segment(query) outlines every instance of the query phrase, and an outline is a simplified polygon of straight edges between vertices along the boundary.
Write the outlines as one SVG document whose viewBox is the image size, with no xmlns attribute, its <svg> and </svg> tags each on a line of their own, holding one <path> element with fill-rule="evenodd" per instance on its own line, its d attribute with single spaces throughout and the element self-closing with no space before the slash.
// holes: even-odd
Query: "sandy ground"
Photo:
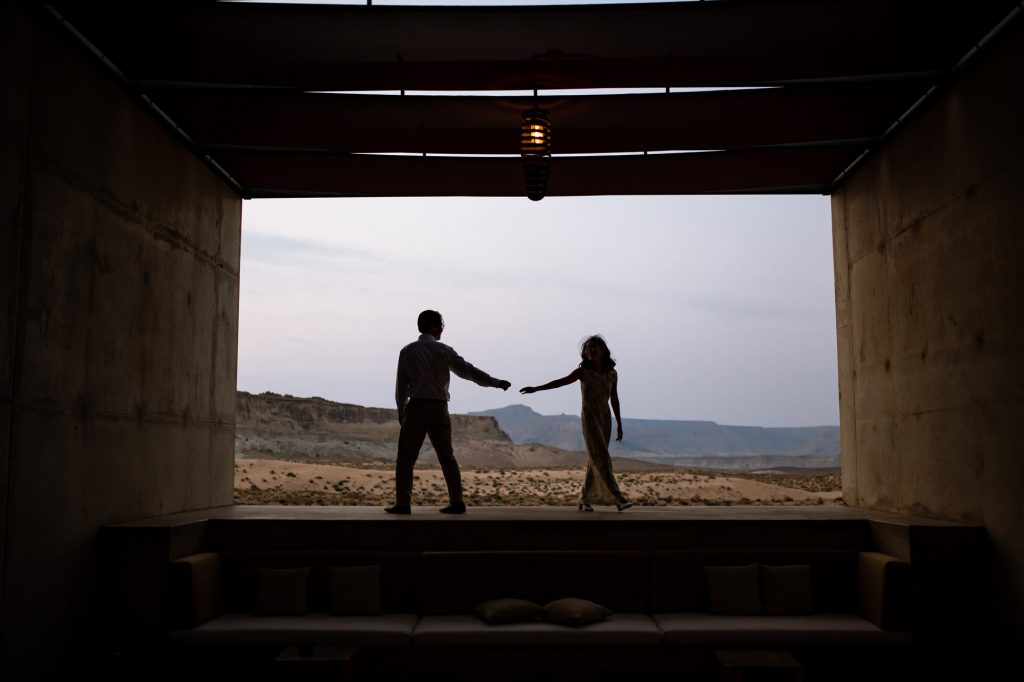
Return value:
<svg viewBox="0 0 1024 682">
<path fill-rule="evenodd" d="M 622 491 L 639 505 L 784 505 L 841 504 L 838 474 L 781 474 L 717 473 L 700 470 L 672 469 L 652 471 L 626 471 L 616 474 Z M 319 464 L 248 458 L 235 460 L 235 502 L 241 504 L 347 505 L 385 505 L 393 502 L 394 480 L 393 465 L 371 464 L 360 466 Z M 583 469 L 473 469 L 464 467 L 462 473 L 466 500 L 469 505 L 543 505 L 574 506 L 584 477 Z M 414 486 L 414 504 L 441 505 L 447 503 L 446 487 L 439 468 L 417 467 Z"/>
</svg>

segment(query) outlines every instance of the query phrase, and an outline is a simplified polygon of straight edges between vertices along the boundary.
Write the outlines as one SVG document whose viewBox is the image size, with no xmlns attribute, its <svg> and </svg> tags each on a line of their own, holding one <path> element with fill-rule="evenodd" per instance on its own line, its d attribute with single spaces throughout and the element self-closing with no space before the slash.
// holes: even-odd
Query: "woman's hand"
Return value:
<svg viewBox="0 0 1024 682">
<path fill-rule="evenodd" d="M 534 387 L 528 386 L 520 389 L 520 393 L 523 394 L 530 394 L 535 393 L 537 389 Z"/>
<path fill-rule="evenodd" d="M 622 441 L 623 437 L 623 430 L 621 425 L 620 423 L 617 427 L 617 432 L 616 441 Z"/>
</svg>

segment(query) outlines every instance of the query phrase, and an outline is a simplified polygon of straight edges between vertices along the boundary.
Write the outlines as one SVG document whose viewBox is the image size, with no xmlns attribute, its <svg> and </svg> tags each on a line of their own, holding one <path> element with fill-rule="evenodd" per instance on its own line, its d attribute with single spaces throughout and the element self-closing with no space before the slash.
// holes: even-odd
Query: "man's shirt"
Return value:
<svg viewBox="0 0 1024 682">
<path fill-rule="evenodd" d="M 396 401 L 400 418 L 404 413 L 408 399 L 421 398 L 447 401 L 450 400 L 449 388 L 451 371 L 462 378 L 486 387 L 499 387 L 500 380 L 494 378 L 467 362 L 452 348 L 440 342 L 428 334 L 421 334 L 418 340 L 404 347 L 399 354 L 396 387 Z"/>
</svg>

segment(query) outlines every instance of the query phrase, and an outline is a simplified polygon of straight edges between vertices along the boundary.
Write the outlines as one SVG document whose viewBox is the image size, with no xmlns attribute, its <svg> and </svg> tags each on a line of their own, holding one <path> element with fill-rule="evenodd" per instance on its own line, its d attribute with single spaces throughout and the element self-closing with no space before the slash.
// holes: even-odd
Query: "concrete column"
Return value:
<svg viewBox="0 0 1024 682">
<path fill-rule="evenodd" d="M 103 608 L 98 598 L 97 531 L 104 524 L 173 512 L 231 504 L 237 343 L 240 199 L 43 10 L 6 5 L 1 9 L 4 103 L 0 133 L 0 213 L 0 310 L 4 312 L 0 349 L 0 521 L 2 525 L 0 678 L 23 679 L 56 675 L 62 661 L 76 663 L 102 634 Z"/>
<path fill-rule="evenodd" d="M 1024 62 L 1024 28 L 1019 17 L 873 158 L 855 172 L 833 196 L 844 498 L 850 505 L 983 523 L 991 543 L 991 565 L 981 588 L 988 588 L 986 620 L 970 627 L 1001 645 L 1006 661 L 1024 636 L 1024 316 L 1024 91 L 1020 86 L 1020 67 Z"/>
<path fill-rule="evenodd" d="M 22 240 L 25 225 L 24 204 L 28 147 L 30 74 L 25 61 L 32 48 L 30 21 L 23 14 L 5 8 L 0 10 L 0 78 L 5 94 L 5 105 L 0 108 L 0 585 L 4 582 L 7 552 L 7 537 L 11 464 L 10 450 L 12 441 L 11 415 L 14 392 L 16 329 L 21 276 Z M 4 604 L 0 592 L 0 609 Z M 0 630 L 0 643 L 4 636 Z"/>
</svg>

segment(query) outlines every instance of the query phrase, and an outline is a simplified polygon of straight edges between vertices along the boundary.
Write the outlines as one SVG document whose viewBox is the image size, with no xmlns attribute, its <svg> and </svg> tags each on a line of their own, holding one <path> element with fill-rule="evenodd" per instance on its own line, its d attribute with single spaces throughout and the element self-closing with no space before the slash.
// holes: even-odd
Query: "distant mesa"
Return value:
<svg viewBox="0 0 1024 682">
<path fill-rule="evenodd" d="M 256 395 L 238 390 L 236 394 L 236 456 L 261 457 L 266 456 L 338 462 L 393 461 L 400 427 L 395 409 L 377 408 L 334 402 L 319 397 L 305 398 L 268 392 Z M 457 442 L 503 442 L 511 446 L 511 440 L 493 417 L 452 415 L 453 437 Z"/>
<path fill-rule="evenodd" d="M 791 467 L 830 468 L 839 466 L 839 426 L 793 427 L 787 428 L 720 425 L 710 421 L 682 420 L 652 420 L 627 418 L 623 420 L 624 440 L 611 446 L 613 455 L 679 466 L 743 469 L 758 469 Z M 540 443 L 567 450 L 581 451 L 585 449 L 578 416 L 566 415 L 549 416 L 539 414 L 526 405 L 517 404 L 497 409 L 468 413 L 473 416 L 493 417 L 505 433 L 517 444 Z"/>
<path fill-rule="evenodd" d="M 393 466 L 400 427 L 395 409 L 365 407 L 317 398 L 304 398 L 267 392 L 258 395 L 240 391 L 236 395 L 235 459 L 268 459 L 327 464 Z M 516 445 L 500 427 L 495 418 L 487 416 L 452 415 L 453 438 L 460 464 L 473 468 L 515 469 L 578 468 L 586 464 L 586 455 L 581 452 L 569 452 L 541 444 Z M 634 460 L 616 460 L 616 468 L 623 470 L 657 469 L 666 466 Z M 436 457 L 428 440 L 421 451 L 420 466 L 436 464 Z"/>
<path fill-rule="evenodd" d="M 335 402 L 318 397 L 305 398 L 269 392 L 255 394 L 239 391 L 236 398 L 236 458 L 279 459 L 325 463 L 393 463 L 399 430 L 396 410 Z M 673 466 L 753 470 L 796 468 L 835 468 L 839 466 L 839 427 L 774 428 L 725 426 L 706 421 L 624 419 L 625 440 L 611 445 L 618 470 Z M 460 463 L 473 467 L 520 468 L 582 467 L 586 459 L 578 415 L 545 416 L 522 404 L 465 415 L 452 415 L 453 437 Z M 427 442 L 420 454 L 424 465 L 436 460 Z"/>
</svg>

